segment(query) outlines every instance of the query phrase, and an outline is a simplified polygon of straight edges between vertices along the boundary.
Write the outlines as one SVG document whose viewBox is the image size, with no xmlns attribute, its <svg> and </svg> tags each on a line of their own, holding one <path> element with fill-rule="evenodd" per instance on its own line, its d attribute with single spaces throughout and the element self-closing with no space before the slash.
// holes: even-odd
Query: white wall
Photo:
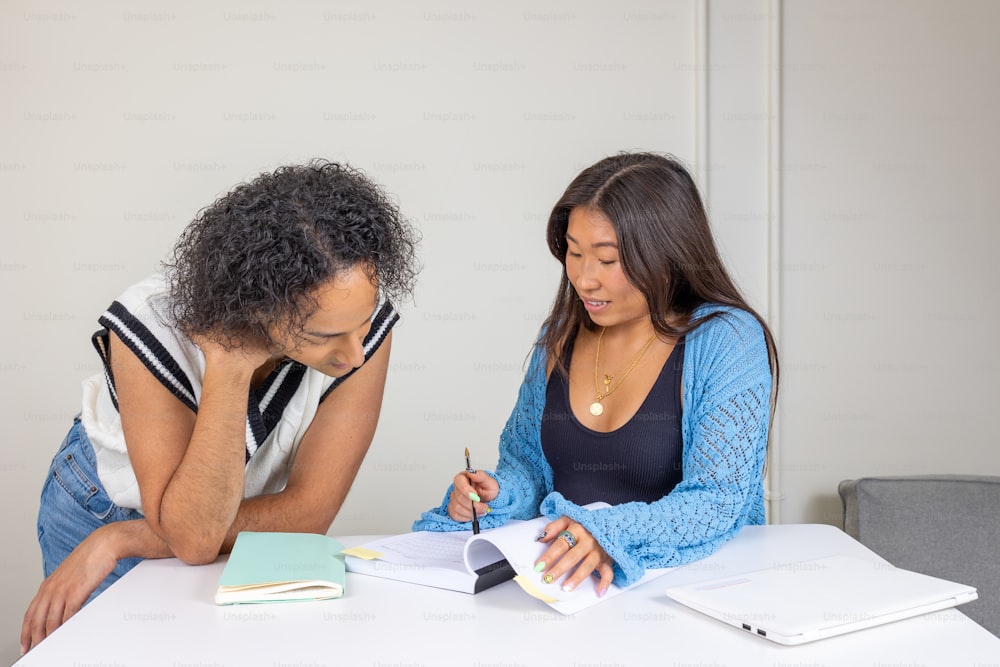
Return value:
<svg viewBox="0 0 1000 667">
<path fill-rule="evenodd" d="M 784 521 L 837 521 L 842 511 L 835 484 L 841 479 L 874 474 L 965 473 L 1000 474 L 1000 457 L 993 417 L 1000 399 L 998 331 L 1000 327 L 1000 267 L 995 257 L 1000 240 L 996 206 L 1000 167 L 1000 79 L 999 4 L 994 2 L 851 2 L 786 2 L 783 18 L 782 322 L 781 341 L 785 370 L 782 407 Z"/>
<path fill-rule="evenodd" d="M 405 531 L 420 510 L 435 505 L 469 446 L 477 466 L 496 462 L 496 438 L 512 405 L 526 354 L 549 304 L 559 268 L 544 246 L 544 222 L 551 206 L 581 167 L 623 148 L 671 151 L 688 160 L 693 154 L 694 10 L 691 2 L 558 3 L 539 8 L 537 3 L 250 3 L 226 2 L 132 3 L 10 2 L 0 12 L 0 133 L 0 198 L 4 203 L 0 281 L 5 307 L 0 373 L 8 390 L 1 409 L 7 429 L 0 470 L 7 544 L 0 654 L 14 658 L 21 615 L 41 579 L 34 523 L 40 485 L 49 461 L 78 407 L 80 379 L 99 369 L 88 339 L 98 316 L 125 285 L 155 269 L 188 219 L 232 185 L 276 164 L 320 156 L 351 161 L 384 185 L 422 232 L 423 271 L 415 304 L 408 304 L 396 333 L 382 422 L 361 474 L 333 529 L 340 534 Z"/>
<path fill-rule="evenodd" d="M 351 161 L 384 185 L 423 232 L 421 286 L 397 331 L 383 414 L 375 442 L 333 533 L 404 531 L 419 510 L 436 503 L 468 445 L 478 466 L 495 462 L 497 435 L 510 409 L 530 342 L 548 307 L 559 269 L 543 246 L 546 211 L 579 169 L 608 153 L 631 148 L 674 152 L 701 174 L 721 246 L 752 302 L 776 321 L 785 371 L 772 477 L 779 520 L 839 522 L 835 483 L 860 474 L 932 471 L 1000 472 L 984 410 L 996 401 L 997 350 L 983 345 L 997 328 L 997 267 L 988 256 L 999 237 L 986 202 L 997 175 L 998 47 L 987 37 L 1000 21 L 1000 5 L 987 2 L 918 3 L 800 2 L 753 0 L 539 4 L 254 2 L 101 3 L 94 8 L 55 2 L 8 2 L 0 11 L 0 154 L 0 285 L 4 306 L 0 375 L 7 389 L 0 413 L 8 429 L 0 460 L 7 554 L 0 628 L 0 658 L 14 658 L 21 614 L 41 578 L 33 522 L 43 473 L 79 402 L 79 380 L 98 369 L 88 339 L 98 315 L 126 284 L 154 269 L 190 216 L 235 183 L 284 162 L 320 156 Z"/>
</svg>

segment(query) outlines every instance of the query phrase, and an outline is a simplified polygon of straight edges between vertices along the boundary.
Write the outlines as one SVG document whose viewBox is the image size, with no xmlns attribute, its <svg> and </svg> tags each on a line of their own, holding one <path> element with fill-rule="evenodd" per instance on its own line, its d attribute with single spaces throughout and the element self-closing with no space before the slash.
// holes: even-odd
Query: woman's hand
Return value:
<svg viewBox="0 0 1000 667">
<path fill-rule="evenodd" d="M 99 528 L 82 541 L 52 573 L 44 580 L 25 613 L 20 636 L 20 649 L 23 654 L 35 646 L 78 611 L 93 592 L 114 569 L 118 562 L 118 556 L 109 540 L 104 539 L 105 531 Z"/>
<path fill-rule="evenodd" d="M 601 577 L 596 590 L 599 597 L 605 594 L 613 579 L 612 560 L 600 545 L 584 527 L 564 516 L 547 525 L 538 541 L 550 544 L 548 548 L 536 562 L 535 570 L 543 575 L 543 579 L 547 584 L 557 581 L 563 576 L 572 571 L 562 585 L 563 590 L 571 591 L 595 572 Z"/>
<path fill-rule="evenodd" d="M 448 514 L 453 520 L 461 522 L 472 521 L 472 508 L 474 503 L 477 516 L 482 516 L 491 510 L 487 503 L 496 498 L 499 492 L 499 484 L 493 477 L 480 470 L 475 472 L 463 471 L 457 474 L 454 479 L 454 487 L 448 505 Z"/>
</svg>

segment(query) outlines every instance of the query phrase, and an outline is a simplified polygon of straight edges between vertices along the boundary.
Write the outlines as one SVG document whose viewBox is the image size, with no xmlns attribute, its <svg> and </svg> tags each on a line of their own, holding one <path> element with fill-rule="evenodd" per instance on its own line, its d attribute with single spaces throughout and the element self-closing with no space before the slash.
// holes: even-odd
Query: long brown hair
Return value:
<svg viewBox="0 0 1000 667">
<path fill-rule="evenodd" d="M 697 187 L 686 170 L 675 157 L 650 153 L 623 153 L 603 159 L 580 173 L 570 184 L 551 212 L 547 228 L 547 241 L 551 254 L 564 265 L 558 291 L 539 342 L 560 372 L 567 372 L 561 352 L 563 344 L 581 325 L 590 330 L 596 328 L 566 274 L 567 230 L 571 210 L 581 206 L 600 212 L 610 221 L 617 235 L 621 265 L 626 277 L 642 294 L 648 303 L 654 328 L 661 337 L 674 338 L 687 334 L 708 319 L 718 316 L 718 312 L 696 319 L 691 317 L 696 307 L 705 303 L 715 303 L 744 310 L 754 316 L 763 328 L 772 375 L 772 415 L 777 392 L 779 368 L 774 338 L 764 319 L 750 307 L 727 271 L 719 255 Z"/>
</svg>

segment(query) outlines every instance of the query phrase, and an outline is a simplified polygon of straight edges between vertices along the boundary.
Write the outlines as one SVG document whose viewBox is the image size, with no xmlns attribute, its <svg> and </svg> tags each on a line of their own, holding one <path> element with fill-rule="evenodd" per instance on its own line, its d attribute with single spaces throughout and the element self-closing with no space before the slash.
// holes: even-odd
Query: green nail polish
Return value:
<svg viewBox="0 0 1000 667">
<path fill-rule="evenodd" d="M 542 572 L 545 568 L 546 564 L 545 561 L 540 561 L 535 565 L 534 570 L 537 574 L 538 573 Z"/>
<path fill-rule="evenodd" d="M 481 500 L 480 496 L 477 493 L 473 492 L 469 492 L 469 497 L 472 501 L 476 502 L 480 502 Z"/>
</svg>

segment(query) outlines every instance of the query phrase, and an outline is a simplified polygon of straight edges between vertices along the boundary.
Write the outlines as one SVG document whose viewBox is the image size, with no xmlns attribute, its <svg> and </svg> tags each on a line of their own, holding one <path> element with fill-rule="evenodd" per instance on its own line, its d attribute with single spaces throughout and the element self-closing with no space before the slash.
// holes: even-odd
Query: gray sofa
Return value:
<svg viewBox="0 0 1000 667">
<path fill-rule="evenodd" d="M 980 598 L 958 608 L 993 634 L 1000 636 L 1000 477 L 963 475 L 922 475 L 924 476 L 869 477 L 841 482 L 838 490 L 844 505 L 844 530 L 895 566 L 975 586 Z"/>
</svg>

